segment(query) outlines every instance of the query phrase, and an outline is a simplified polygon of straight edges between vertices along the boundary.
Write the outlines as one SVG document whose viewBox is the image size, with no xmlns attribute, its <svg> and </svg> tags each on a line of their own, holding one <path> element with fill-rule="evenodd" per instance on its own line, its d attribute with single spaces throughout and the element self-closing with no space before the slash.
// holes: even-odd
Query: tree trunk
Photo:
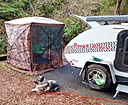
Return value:
<svg viewBox="0 0 128 105">
<path fill-rule="evenodd" d="M 123 0 L 117 0 L 117 2 L 115 10 L 115 15 L 120 15 L 120 9 L 122 1 Z"/>
</svg>

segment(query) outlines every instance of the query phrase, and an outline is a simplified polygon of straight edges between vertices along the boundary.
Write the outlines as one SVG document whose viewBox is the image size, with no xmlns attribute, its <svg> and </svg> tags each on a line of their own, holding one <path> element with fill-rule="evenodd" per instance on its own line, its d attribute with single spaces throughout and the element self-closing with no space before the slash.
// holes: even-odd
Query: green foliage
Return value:
<svg viewBox="0 0 128 105">
<path fill-rule="evenodd" d="M 100 14 L 98 15 L 115 15 L 115 11 L 116 5 L 118 0 L 107 0 L 109 1 L 105 0 L 100 0 Z M 122 0 L 121 6 L 120 9 L 120 14 L 126 15 L 128 12 L 127 10 L 128 6 L 128 0 Z"/>
<path fill-rule="evenodd" d="M 19 10 L 15 8 L 0 8 L 0 12 L 3 13 L 11 13 L 9 12 L 14 13 Z"/>
<path fill-rule="evenodd" d="M 7 51 L 7 46 L 5 40 L 4 41 L 5 38 L 0 37 L 0 54 L 6 53 Z"/>
<path fill-rule="evenodd" d="M 0 16 L 11 19 L 11 20 L 13 19 L 30 16 L 34 16 L 34 15 L 46 17 L 61 21 L 65 23 L 65 27 L 63 39 L 64 39 L 64 43 L 66 44 L 84 30 L 83 25 L 80 21 L 71 19 L 69 16 L 70 12 L 71 13 L 83 16 L 92 15 L 114 15 L 117 0 L 0 0 Z M 4 53 L 6 50 L 6 35 L 4 25 L 4 21 L 2 20 L 0 20 L 0 54 L 2 50 Z M 128 9 L 128 0 L 122 0 L 120 13 L 126 15 L 124 14 L 128 14 L 127 7 Z M 65 20 L 66 18 L 66 22 Z"/>
<path fill-rule="evenodd" d="M 29 1 L 27 0 L 18 0 L 20 1 L 14 0 L 9 1 L 11 0 L 0 0 L 0 13 L 2 17 L 7 18 L 13 20 L 11 19 L 19 18 L 27 16 L 30 16 L 28 10 L 27 12 L 28 7 L 30 7 L 28 3 L 25 3 Z M 0 30 L 0 54 L 5 53 L 6 53 L 7 49 L 6 38 L 6 34 L 4 25 L 4 21 L 6 20 L 0 19 L 0 27 L 1 25 Z"/>
<path fill-rule="evenodd" d="M 4 20 L 0 20 L 0 27 L 1 25 L 0 30 L 0 54 L 6 53 L 7 49 L 6 44 L 6 37 L 4 24 Z"/>
<path fill-rule="evenodd" d="M 7 17 L 9 17 L 9 19 L 12 19 L 22 17 L 29 16 L 29 15 L 26 11 L 27 8 L 25 8 L 29 6 L 26 5 L 26 2 L 21 2 L 13 0 L 10 2 L 6 1 L 8 2 L 1 2 L 0 5 L 1 9 L 0 7 L 0 14 L 1 12 L 2 16 Z"/>
<path fill-rule="evenodd" d="M 100 3 L 100 15 L 114 15 L 115 8 L 116 6 L 117 0 L 106 0 L 108 1 L 104 0 L 101 0 Z"/>
<path fill-rule="evenodd" d="M 61 8 L 65 2 L 67 0 L 46 0 L 38 2 L 38 4 L 34 7 L 37 9 L 38 13 L 38 15 L 47 17 L 52 18 L 56 15 L 57 15 L 58 12 Z"/>
<path fill-rule="evenodd" d="M 121 14 L 125 15 L 128 14 L 128 0 L 122 0 L 121 7 L 121 8 L 120 12 L 121 10 Z"/>
<path fill-rule="evenodd" d="M 63 39 L 65 44 L 66 44 L 72 39 L 78 35 L 82 30 L 81 31 L 81 26 L 80 21 L 76 20 L 78 21 L 71 19 L 69 19 L 69 24 L 65 26 L 64 34 Z"/>
</svg>

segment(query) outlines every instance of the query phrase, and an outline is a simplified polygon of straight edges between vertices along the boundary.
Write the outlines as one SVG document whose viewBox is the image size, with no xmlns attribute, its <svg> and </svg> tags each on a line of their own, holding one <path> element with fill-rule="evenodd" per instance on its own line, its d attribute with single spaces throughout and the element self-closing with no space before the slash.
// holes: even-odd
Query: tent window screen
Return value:
<svg viewBox="0 0 128 105">
<path fill-rule="evenodd" d="M 62 58 L 62 40 L 63 30 L 63 26 L 45 26 L 33 25 L 32 40 L 32 45 L 33 59 L 33 63 L 36 64 L 40 64 L 51 63 L 53 61 L 58 60 Z"/>
</svg>

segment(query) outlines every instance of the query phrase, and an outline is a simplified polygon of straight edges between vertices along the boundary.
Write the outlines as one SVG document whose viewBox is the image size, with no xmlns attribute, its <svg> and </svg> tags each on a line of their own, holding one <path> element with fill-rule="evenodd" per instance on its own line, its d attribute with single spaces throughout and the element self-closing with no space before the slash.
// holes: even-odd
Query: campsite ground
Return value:
<svg viewBox="0 0 128 105">
<path fill-rule="evenodd" d="M 119 105 L 122 103 L 117 103 L 114 101 L 110 101 L 94 98 L 92 98 L 88 96 L 84 96 L 78 95 L 74 93 L 71 91 L 70 93 L 68 92 L 62 87 L 59 92 L 51 93 L 39 93 L 31 92 L 31 89 L 34 88 L 33 79 L 35 76 L 32 78 L 21 73 L 11 70 L 2 64 L 1 66 L 0 64 L 0 78 L 1 76 L 0 85 L 0 101 L 1 105 Z M 62 82 L 66 85 L 69 85 L 65 83 L 65 81 Z M 63 79 L 63 75 L 59 77 L 62 77 Z M 43 74 L 46 75 L 47 73 Z M 1 65 L 1 61 L 0 63 Z M 77 86 L 76 88 L 78 88 Z"/>
<path fill-rule="evenodd" d="M 97 102 L 96 100 L 89 98 L 83 98 L 78 95 L 68 94 L 68 93 L 62 90 L 56 93 L 39 93 L 31 92 L 31 89 L 35 87 L 34 86 L 31 78 L 26 78 L 28 77 L 23 76 L 18 73 L 6 70 L 1 65 L 0 67 L 0 78 L 1 76 L 0 85 L 0 101 L 1 105 L 84 105 L 82 104 L 87 105 L 91 104 L 94 105 L 105 105 L 100 102 Z"/>
</svg>

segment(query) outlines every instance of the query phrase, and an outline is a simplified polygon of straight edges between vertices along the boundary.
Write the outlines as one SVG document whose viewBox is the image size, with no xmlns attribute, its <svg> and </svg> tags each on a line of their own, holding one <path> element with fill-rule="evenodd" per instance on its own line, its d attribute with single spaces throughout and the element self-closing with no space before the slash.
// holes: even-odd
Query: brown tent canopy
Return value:
<svg viewBox="0 0 128 105">
<path fill-rule="evenodd" d="M 7 46 L 8 44 L 7 51 L 7 60 L 9 64 L 16 68 L 17 68 L 28 71 L 39 71 L 45 69 L 55 68 L 62 64 L 62 40 L 64 25 L 65 24 L 52 19 L 41 17 L 25 17 L 27 18 L 22 18 L 9 21 L 5 22 L 6 31 L 7 35 Z"/>
</svg>

